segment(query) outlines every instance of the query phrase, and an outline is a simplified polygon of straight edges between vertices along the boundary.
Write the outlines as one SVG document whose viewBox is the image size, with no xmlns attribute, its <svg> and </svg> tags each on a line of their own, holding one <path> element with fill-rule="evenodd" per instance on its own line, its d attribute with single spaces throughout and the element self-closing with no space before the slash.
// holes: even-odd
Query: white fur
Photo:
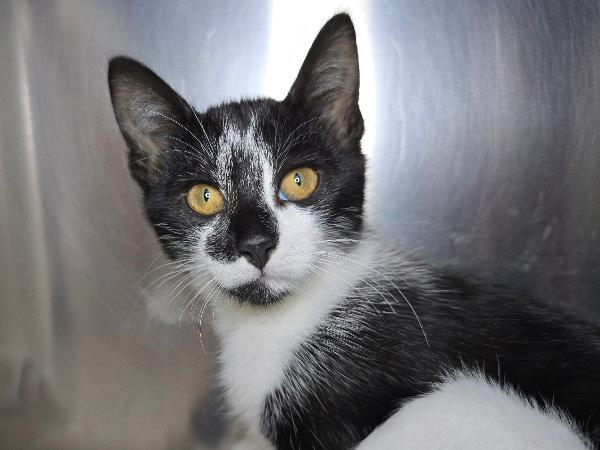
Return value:
<svg viewBox="0 0 600 450">
<path fill-rule="evenodd" d="M 434 392 L 411 401 L 406 404 L 367 437 L 355 450 L 390 450 L 394 449 L 411 450 L 478 450 L 482 449 L 491 450 L 580 450 L 592 448 L 568 418 L 554 410 L 544 411 L 511 390 L 499 387 L 479 375 L 461 374 L 449 379 Z"/>
<path fill-rule="evenodd" d="M 366 265 L 347 263 L 343 272 L 328 280 L 315 274 L 307 277 L 306 283 L 294 294 L 286 298 L 285 302 L 278 303 L 267 308 L 250 305 L 240 306 L 239 302 L 232 299 L 217 301 L 215 305 L 215 324 L 221 343 L 222 380 L 227 390 L 230 404 L 246 425 L 257 431 L 265 399 L 268 394 L 280 385 L 284 371 L 289 364 L 295 350 L 323 321 L 329 312 L 342 301 L 349 292 L 356 278 L 362 276 L 369 270 Z M 357 258 L 362 262 L 371 261 L 372 257 L 363 245 L 356 248 Z"/>
<path fill-rule="evenodd" d="M 264 185 L 263 180 L 267 180 L 270 186 L 272 182 L 272 166 L 269 148 L 260 135 L 256 134 L 256 119 L 252 116 L 248 128 L 240 129 L 230 123 L 224 123 L 224 130 L 216 146 L 219 150 L 214 175 L 219 185 L 226 195 L 232 195 L 235 191 L 234 187 L 242 186 L 249 190 L 259 192 Z M 232 175 L 233 160 L 244 163 L 244 171 L 238 174 L 237 178 Z"/>
<path fill-rule="evenodd" d="M 213 259 L 204 251 L 206 238 L 213 228 L 208 226 L 201 234 L 197 247 L 197 260 L 210 271 L 209 272 L 222 287 L 231 289 L 254 281 L 262 277 L 263 281 L 276 293 L 289 291 L 294 289 L 302 279 L 308 275 L 314 253 L 318 249 L 323 247 L 322 242 L 323 236 L 317 223 L 317 219 L 308 211 L 291 204 L 278 208 L 274 212 L 278 225 L 279 241 L 262 272 L 245 258 L 241 256 L 233 262 L 225 263 Z"/>
</svg>

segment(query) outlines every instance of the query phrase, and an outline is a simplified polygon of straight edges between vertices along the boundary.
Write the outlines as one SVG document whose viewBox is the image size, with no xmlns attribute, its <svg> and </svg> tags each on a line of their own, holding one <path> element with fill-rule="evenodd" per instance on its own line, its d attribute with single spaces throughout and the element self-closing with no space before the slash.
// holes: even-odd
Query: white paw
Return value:
<svg viewBox="0 0 600 450">
<path fill-rule="evenodd" d="M 451 376 L 433 392 L 410 401 L 403 406 L 385 422 L 376 429 L 358 446 L 357 450 L 390 450 L 400 448 L 407 450 L 429 449 L 434 450 L 473 450 L 477 449 L 500 450 L 588 450 L 591 446 L 573 423 L 565 416 L 553 410 L 543 410 L 512 389 L 502 387 L 477 374 L 468 373 Z"/>
</svg>

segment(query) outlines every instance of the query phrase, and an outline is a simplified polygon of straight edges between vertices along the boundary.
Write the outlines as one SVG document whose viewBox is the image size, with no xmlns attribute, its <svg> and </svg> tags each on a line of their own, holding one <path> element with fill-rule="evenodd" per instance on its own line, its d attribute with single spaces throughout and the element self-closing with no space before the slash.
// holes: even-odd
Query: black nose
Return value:
<svg viewBox="0 0 600 450">
<path fill-rule="evenodd" d="M 241 254 L 252 264 L 262 270 L 268 261 L 271 252 L 275 247 L 277 242 L 275 238 L 265 235 L 256 236 L 256 235 L 243 240 L 238 244 L 238 248 Z"/>
</svg>

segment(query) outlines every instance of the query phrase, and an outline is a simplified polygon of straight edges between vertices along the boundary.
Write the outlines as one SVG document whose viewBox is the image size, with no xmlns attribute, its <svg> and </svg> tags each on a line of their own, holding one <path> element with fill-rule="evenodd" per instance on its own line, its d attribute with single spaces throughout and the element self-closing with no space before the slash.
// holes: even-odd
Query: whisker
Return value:
<svg viewBox="0 0 600 450">
<path fill-rule="evenodd" d="M 370 283 L 365 279 L 360 277 L 341 267 L 332 263 L 327 260 L 320 258 L 316 260 L 323 264 L 327 264 L 328 266 L 333 267 L 346 273 L 353 277 L 359 281 L 363 282 L 373 289 L 376 293 L 380 295 L 388 305 L 393 313 L 395 312 L 391 304 L 385 295 L 378 289 Z M 378 282 L 375 279 L 371 278 L 374 282 L 378 284 L 382 289 L 386 290 L 389 295 L 394 298 L 390 291 L 388 290 Z"/>
<path fill-rule="evenodd" d="M 146 290 L 155 286 L 155 288 L 160 288 L 167 282 L 178 275 L 185 272 L 190 269 L 187 267 L 178 267 L 173 270 L 169 272 L 158 277 L 147 286 Z M 160 280 L 160 282 L 157 286 L 157 284 Z"/>
<path fill-rule="evenodd" d="M 202 158 L 203 153 L 198 153 L 198 149 L 186 142 L 173 136 L 167 136 L 167 138 L 178 142 L 184 145 L 190 149 L 194 151 L 194 153 L 180 149 L 171 148 L 176 151 L 184 155 L 184 157 L 189 164 L 190 160 L 186 157 L 189 156 L 195 161 L 201 164 L 208 164 L 209 162 Z M 205 153 L 206 151 L 203 146 L 202 149 Z"/>
<path fill-rule="evenodd" d="M 162 268 L 173 265 L 178 265 L 183 266 L 183 264 L 187 263 L 191 263 L 194 261 L 190 258 L 183 258 L 176 261 L 170 261 L 166 263 L 164 263 L 154 268 L 150 269 L 150 268 L 145 272 L 141 278 L 142 279 L 144 278 L 153 272 L 154 272 Z M 159 257 L 160 259 L 161 254 L 154 259 L 155 262 Z M 151 268 L 154 263 L 153 262 L 150 266 Z M 160 226 L 162 224 L 156 224 Z"/>
<path fill-rule="evenodd" d="M 175 291 L 185 280 L 190 278 L 191 277 L 199 277 L 209 272 L 207 271 L 209 270 L 204 270 L 202 271 L 194 271 L 190 272 L 190 274 L 182 278 L 182 280 L 170 291 L 169 296 L 173 295 Z M 191 280 L 191 281 L 181 288 L 174 296 L 176 297 L 187 287 L 195 280 Z"/>
<path fill-rule="evenodd" d="M 216 280 L 212 277 L 196 294 L 184 307 L 180 314 L 178 321 L 181 322 L 184 313 L 191 303 L 193 301 L 211 284 Z"/>
<path fill-rule="evenodd" d="M 313 268 L 320 270 L 326 274 L 332 276 L 336 277 L 347 284 L 350 288 L 356 288 L 353 284 L 346 280 L 340 275 L 333 272 L 322 267 L 315 263 L 313 263 Z M 374 311 L 381 317 L 381 313 L 374 305 L 369 298 L 357 290 L 355 289 L 353 290 L 356 292 L 372 306 Z"/>
<path fill-rule="evenodd" d="M 276 149 L 277 154 L 275 162 L 278 170 L 280 169 L 280 164 L 282 163 L 285 156 L 289 150 L 290 146 L 287 145 L 289 141 L 300 128 L 304 126 L 313 121 L 318 119 L 318 117 L 314 117 L 303 122 L 294 129 L 290 133 L 283 143 L 280 147 Z"/>
<path fill-rule="evenodd" d="M 198 124 L 201 128 L 206 139 L 208 143 L 212 148 L 213 154 L 216 155 L 216 152 L 214 146 L 213 146 L 211 141 L 208 136 L 203 125 L 199 119 L 195 110 L 189 103 L 188 101 L 184 99 L 184 100 L 188 106 L 191 110 Z"/>
<path fill-rule="evenodd" d="M 207 298 L 203 303 L 200 309 L 198 320 L 198 332 L 201 345 L 206 354 L 206 350 L 203 342 L 201 329 L 202 325 L 202 321 L 204 313 L 208 305 L 212 302 L 215 295 L 219 290 L 219 286 L 216 282 L 211 292 Z"/>
<path fill-rule="evenodd" d="M 388 282 L 397 290 L 411 310 L 418 323 L 424 337 L 427 346 L 429 346 L 429 341 L 420 319 L 416 311 L 411 303 L 400 289 L 390 278 L 373 267 L 367 265 L 357 260 L 347 257 L 347 255 L 337 252 L 329 251 L 324 252 L 315 252 L 318 254 L 324 254 L 358 264 L 371 270 L 384 278 Z M 406 283 L 406 280 L 402 280 Z"/>
<path fill-rule="evenodd" d="M 138 109 L 138 111 L 140 111 L 153 114 L 164 118 L 170 121 L 178 126 L 187 132 L 202 146 L 203 146 L 203 144 L 201 140 L 189 129 L 173 118 L 167 115 L 157 111 L 144 109 Z"/>
<path fill-rule="evenodd" d="M 194 116 L 204 135 L 213 153 L 213 156 L 216 156 L 216 146 L 215 146 L 213 141 L 209 138 L 203 125 L 199 119 L 195 110 L 189 103 L 188 101 L 184 99 L 188 106 L 192 111 Z"/>
<path fill-rule="evenodd" d="M 161 309 L 161 314 L 168 310 L 171 305 L 177 298 L 182 291 L 186 288 L 190 286 L 198 279 L 204 275 L 207 271 L 192 271 L 189 275 L 185 277 L 183 281 L 187 278 L 192 277 L 175 295 L 169 294 L 168 299 L 165 303 Z M 185 302 L 190 294 L 187 294 L 183 301 Z"/>
</svg>

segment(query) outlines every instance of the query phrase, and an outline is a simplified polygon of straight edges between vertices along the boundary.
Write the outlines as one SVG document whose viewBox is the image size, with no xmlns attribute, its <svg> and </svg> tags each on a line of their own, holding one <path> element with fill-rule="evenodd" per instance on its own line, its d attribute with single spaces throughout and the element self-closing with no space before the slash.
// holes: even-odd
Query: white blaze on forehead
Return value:
<svg viewBox="0 0 600 450">
<path fill-rule="evenodd" d="M 234 195 L 235 187 L 246 189 L 265 196 L 264 203 L 270 204 L 272 200 L 267 193 L 272 191 L 273 180 L 272 175 L 272 155 L 257 128 L 256 119 L 253 115 L 247 127 L 241 129 L 236 123 L 225 122 L 223 132 L 218 141 L 219 152 L 216 163 L 216 177 L 219 184 L 224 191 L 225 195 Z M 238 169 L 234 180 L 233 167 L 235 161 Z M 269 189 L 264 188 L 268 185 Z"/>
</svg>

